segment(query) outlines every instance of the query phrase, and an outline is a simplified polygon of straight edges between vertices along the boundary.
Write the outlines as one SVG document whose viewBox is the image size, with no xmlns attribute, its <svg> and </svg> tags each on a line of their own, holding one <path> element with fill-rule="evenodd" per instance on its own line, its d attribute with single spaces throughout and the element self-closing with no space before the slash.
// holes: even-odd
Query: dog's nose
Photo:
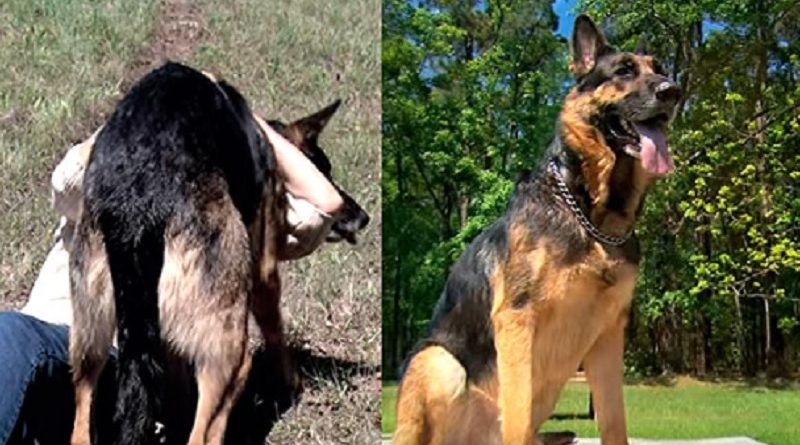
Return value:
<svg viewBox="0 0 800 445">
<path fill-rule="evenodd" d="M 360 230 L 366 227 L 370 221 L 370 217 L 364 212 L 361 216 L 360 220 L 359 218 L 358 230 Z"/>
<path fill-rule="evenodd" d="M 681 90 L 679 86 L 673 82 L 669 81 L 664 81 L 656 86 L 655 92 L 657 99 L 661 101 L 670 103 L 675 104 L 680 100 L 682 94 Z"/>
</svg>

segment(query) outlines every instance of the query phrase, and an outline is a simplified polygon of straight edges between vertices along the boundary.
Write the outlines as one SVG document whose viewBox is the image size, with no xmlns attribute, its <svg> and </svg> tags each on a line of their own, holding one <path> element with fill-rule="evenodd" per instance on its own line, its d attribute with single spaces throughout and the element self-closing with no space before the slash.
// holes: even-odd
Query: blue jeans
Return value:
<svg viewBox="0 0 800 445">
<path fill-rule="evenodd" d="M 74 393 L 69 365 L 69 327 L 44 322 L 28 315 L 15 312 L 0 312 L 0 445 L 60 445 L 69 444 L 74 418 Z M 98 384 L 106 388 L 113 384 L 115 356 L 112 350 L 108 365 L 104 370 Z M 110 421 L 110 411 L 106 409 L 100 414 L 97 420 L 107 425 Z M 104 407 L 113 402 L 101 394 L 98 402 Z"/>
<path fill-rule="evenodd" d="M 0 445 L 69 445 L 74 418 L 74 393 L 68 361 L 69 330 L 66 326 L 51 324 L 18 312 L 0 312 Z M 288 409 L 297 394 L 297 388 L 287 385 L 281 372 L 281 355 L 278 351 L 263 350 L 255 355 L 250 377 L 244 391 L 231 415 L 225 437 L 225 444 L 263 444 L 265 437 L 282 412 Z M 113 351 L 101 376 L 93 407 L 100 406 L 98 410 L 92 409 L 95 424 L 101 437 L 105 437 L 112 422 L 114 386 L 115 355 Z M 196 393 L 176 397 L 183 402 L 189 402 L 190 406 L 172 410 L 185 413 L 168 420 L 169 442 L 175 444 L 185 443 L 192 422 Z"/>
<path fill-rule="evenodd" d="M 68 444 L 74 413 L 74 403 L 68 361 L 68 330 L 66 326 L 50 324 L 24 314 L 4 311 L 0 316 L 0 444 Z"/>
</svg>

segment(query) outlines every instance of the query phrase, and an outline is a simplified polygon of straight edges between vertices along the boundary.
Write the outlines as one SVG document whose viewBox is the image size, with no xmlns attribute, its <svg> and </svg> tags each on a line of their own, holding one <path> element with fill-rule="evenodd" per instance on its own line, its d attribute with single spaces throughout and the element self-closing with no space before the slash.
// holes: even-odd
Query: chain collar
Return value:
<svg viewBox="0 0 800 445">
<path fill-rule="evenodd" d="M 602 243 L 613 246 L 619 246 L 625 243 L 632 235 L 634 231 L 630 231 L 622 237 L 613 236 L 602 232 L 588 219 L 576 201 L 574 197 L 568 188 L 560 171 L 558 160 L 551 160 L 548 165 L 548 169 L 552 174 L 556 182 L 559 194 L 576 217 L 583 228 L 593 237 Z"/>
</svg>

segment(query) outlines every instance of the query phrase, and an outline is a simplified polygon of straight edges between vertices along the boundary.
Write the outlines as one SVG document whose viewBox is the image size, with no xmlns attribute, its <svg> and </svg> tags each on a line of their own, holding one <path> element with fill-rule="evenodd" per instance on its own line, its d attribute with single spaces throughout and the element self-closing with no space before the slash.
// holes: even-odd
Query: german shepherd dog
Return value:
<svg viewBox="0 0 800 445">
<path fill-rule="evenodd" d="M 627 444 L 622 392 L 623 338 L 640 260 L 639 244 L 633 232 L 648 186 L 674 168 L 667 144 L 666 129 L 682 94 L 655 59 L 640 52 L 619 52 L 608 45 L 603 34 L 587 16 L 576 19 L 571 45 L 575 85 L 566 97 L 554 139 L 537 171 L 519 177 L 505 215 L 479 235 L 452 268 L 444 290 L 435 308 L 427 337 L 414 350 L 404 366 L 397 406 L 396 445 L 446 444 L 481 444 L 526 445 L 542 442 L 535 434 L 549 416 L 566 381 L 583 362 L 593 395 L 603 445 Z"/>
<path fill-rule="evenodd" d="M 172 353 L 194 365 L 199 398 L 188 444 L 222 444 L 228 415 L 245 382 L 252 360 L 246 344 L 248 308 L 267 337 L 279 328 L 277 262 L 285 212 L 282 181 L 276 169 L 274 153 L 243 97 L 231 86 L 183 65 L 168 63 L 145 76 L 124 97 L 97 136 L 84 176 L 84 200 L 70 254 L 70 269 L 74 319 L 70 342 L 70 358 L 76 395 L 75 424 L 71 440 L 73 445 L 90 444 L 90 410 L 97 379 L 107 360 L 116 327 L 118 331 L 117 386 L 111 443 L 137 445 L 165 443 L 163 404 L 165 356 Z M 297 141 L 314 162 L 329 162 L 316 144 L 316 136 L 336 109 L 336 105 L 286 128 L 304 136 Z M 333 227 L 335 238 L 355 239 L 355 232 L 367 223 L 366 213 L 350 198 L 343 218 Z"/>
</svg>

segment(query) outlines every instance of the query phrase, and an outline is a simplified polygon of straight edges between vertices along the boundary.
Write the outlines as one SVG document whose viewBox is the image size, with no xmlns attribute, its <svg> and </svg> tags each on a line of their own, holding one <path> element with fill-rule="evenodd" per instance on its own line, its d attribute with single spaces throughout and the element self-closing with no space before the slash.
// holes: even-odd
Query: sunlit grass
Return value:
<svg viewBox="0 0 800 445">
<path fill-rule="evenodd" d="M 125 66 L 149 35 L 154 9 L 154 0 L 133 1 L 113 0 L 90 2 L 79 0 L 5 0 L 0 3 L 0 120 L 0 298 L 0 309 L 18 306 L 31 286 L 46 252 L 52 243 L 52 233 L 58 221 L 49 204 L 49 175 L 56 162 L 71 144 L 91 134 L 91 130 L 118 99 L 118 85 L 124 75 Z"/>
<path fill-rule="evenodd" d="M 797 421 L 797 416 L 800 411 L 800 392 L 797 388 L 785 389 L 772 389 L 761 386 L 751 386 L 742 382 L 709 383 L 688 379 L 681 379 L 675 385 L 626 385 L 624 389 L 629 433 L 631 437 L 654 439 L 694 439 L 718 437 L 745 436 L 773 445 L 785 445 L 800 444 L 800 425 Z M 574 431 L 581 437 L 599 437 L 594 421 L 587 419 L 588 401 L 588 386 L 584 383 L 569 383 L 565 389 L 555 411 L 559 420 L 550 420 L 543 426 L 543 431 Z M 395 423 L 396 384 L 388 383 L 383 386 L 383 431 L 387 433 L 393 431 Z"/>
</svg>

